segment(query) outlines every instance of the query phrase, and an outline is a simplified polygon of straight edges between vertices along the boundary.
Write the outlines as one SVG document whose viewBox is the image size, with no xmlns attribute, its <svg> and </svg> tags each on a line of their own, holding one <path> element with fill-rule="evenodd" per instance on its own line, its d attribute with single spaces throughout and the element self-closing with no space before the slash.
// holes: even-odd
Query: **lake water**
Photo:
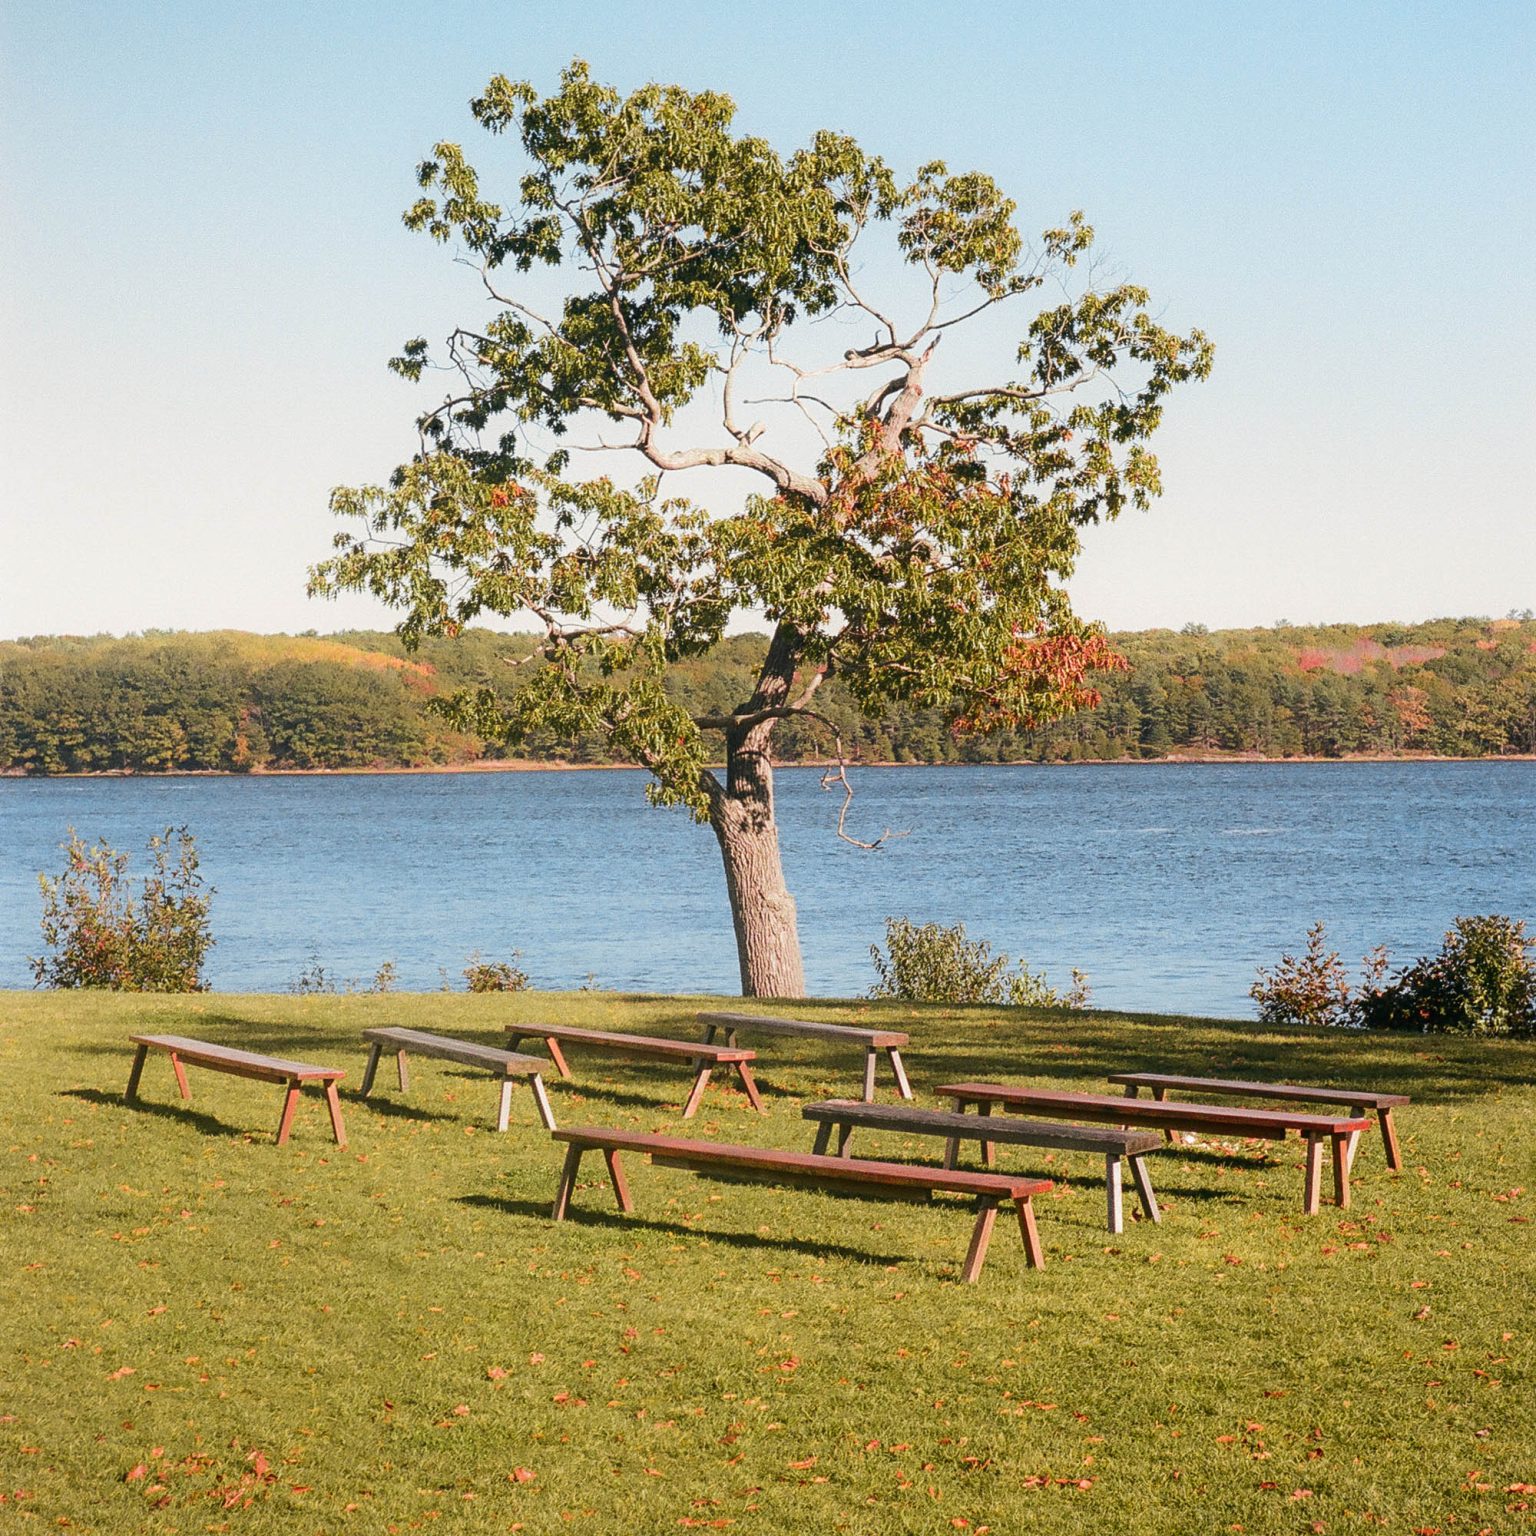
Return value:
<svg viewBox="0 0 1536 1536">
<path fill-rule="evenodd" d="M 1302 945 L 1308 925 L 1321 918 L 1347 962 L 1384 942 L 1400 962 L 1434 949 L 1455 916 L 1494 912 L 1536 921 L 1536 762 L 1387 763 L 857 769 L 849 831 L 869 838 L 887 826 L 907 834 L 871 854 L 836 840 L 837 793 L 822 791 L 816 769 L 779 771 L 780 819 L 788 880 L 797 900 L 809 988 L 817 996 L 859 995 L 874 981 L 869 952 L 889 915 L 957 923 L 1064 984 L 1073 965 L 1088 971 L 1096 1005 L 1251 1017 L 1254 968 Z M 735 992 L 739 979 L 718 851 L 709 830 L 644 804 L 644 774 L 621 771 L 311 777 L 0 780 L 0 988 L 32 985 L 26 957 L 39 949 L 37 872 L 60 870 L 67 828 L 140 854 L 149 835 L 173 823 L 193 829 L 214 896 L 210 977 L 217 990 L 285 990 L 311 961 L 365 984 L 383 960 L 395 961 L 403 989 L 436 989 L 445 969 L 456 984 L 471 951 L 501 959 L 517 948 L 536 986 L 696 992 Z"/>
</svg>

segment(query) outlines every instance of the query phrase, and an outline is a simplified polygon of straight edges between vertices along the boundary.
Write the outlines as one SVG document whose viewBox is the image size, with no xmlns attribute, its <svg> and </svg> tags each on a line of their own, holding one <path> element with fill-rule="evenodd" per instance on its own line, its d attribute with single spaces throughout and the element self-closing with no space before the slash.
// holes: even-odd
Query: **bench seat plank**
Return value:
<svg viewBox="0 0 1536 1536">
<path fill-rule="evenodd" d="M 770 1148 L 681 1139 L 653 1133 L 629 1132 L 606 1127 L 583 1127 L 557 1130 L 554 1139 L 567 1143 L 567 1152 L 552 1212 L 553 1219 L 562 1221 L 568 1212 L 583 1152 L 599 1149 L 604 1155 L 620 1210 L 634 1208 L 618 1162 L 622 1151 L 645 1153 L 655 1163 L 721 1179 L 745 1179 L 895 1199 L 929 1199 L 934 1191 L 970 1195 L 978 1201 L 977 1219 L 962 1273 L 967 1283 L 975 1280 L 982 1267 L 998 1204 L 1011 1199 L 1017 1208 L 1029 1263 L 1035 1268 L 1044 1265 L 1031 1204 L 1032 1196 L 1050 1190 L 1051 1181 L 1035 1178 L 842 1158 Z"/>
<path fill-rule="evenodd" d="M 1307 1141 L 1307 1175 L 1304 1187 L 1304 1210 L 1311 1215 L 1318 1209 L 1317 1171 L 1323 1139 L 1331 1141 L 1336 1204 L 1346 1209 L 1350 1199 L 1348 1172 L 1350 1138 L 1369 1126 L 1364 1116 L 1328 1116 L 1286 1109 L 1259 1109 L 1092 1094 L 1062 1090 L 971 1082 L 941 1086 L 936 1092 L 955 1101 L 957 1111 L 972 1103 L 979 1108 L 1001 1105 L 1007 1112 L 1173 1129 L 1224 1132 L 1262 1139 L 1282 1140 L 1294 1131 Z"/>
<path fill-rule="evenodd" d="M 570 1026 L 532 1023 L 508 1027 L 508 1046 L 514 1051 L 523 1039 L 542 1039 L 561 1078 L 571 1075 L 561 1047 L 565 1044 L 580 1044 L 626 1056 L 690 1061 L 695 1067 L 695 1079 L 681 1111 L 682 1118 L 692 1118 L 716 1066 L 732 1067 L 751 1105 L 760 1113 L 766 1113 L 750 1068 L 757 1055 L 751 1048 L 621 1033 Z"/>
<path fill-rule="evenodd" d="M 1348 1106 L 1357 1116 L 1373 1109 L 1377 1114 L 1389 1168 L 1399 1172 L 1403 1165 L 1391 1111 L 1412 1102 L 1407 1094 L 1325 1086 L 1209 1078 L 1177 1074 L 1145 1072 L 1109 1073 L 1109 1081 L 1126 1087 L 1126 1097 L 1136 1097 L 1140 1087 L 1149 1088 L 1155 1100 L 1162 1100 L 1170 1089 L 1222 1096 L 1278 1099 L 1301 1103 L 1328 1103 Z M 1354 1155 L 1356 1136 L 1350 1147 L 1351 1163 Z"/>
<path fill-rule="evenodd" d="M 370 1094 L 383 1050 L 389 1046 L 395 1048 L 401 1092 L 410 1088 L 406 1060 L 408 1052 L 485 1070 L 500 1078 L 496 1129 L 502 1133 L 509 1129 L 512 1081 L 526 1079 L 544 1129 L 553 1131 L 556 1127 L 542 1077 L 546 1064 L 543 1058 L 495 1046 L 403 1027 L 392 1026 L 364 1029 L 361 1034 L 371 1047 L 360 1091 L 364 1099 Z"/>
<path fill-rule="evenodd" d="M 1105 1158 L 1107 1228 L 1114 1234 L 1123 1232 L 1122 1162 L 1128 1160 L 1145 1217 L 1156 1223 L 1161 1217 L 1144 1162 L 1145 1155 L 1160 1148 L 1163 1142 L 1156 1131 L 983 1116 L 897 1105 L 868 1104 L 851 1100 L 829 1100 L 802 1106 L 803 1117 L 819 1124 L 814 1151 L 823 1153 L 835 1128 L 838 1134 L 837 1156 L 847 1156 L 852 1129 L 860 1127 L 945 1138 L 944 1167 L 955 1168 L 962 1139 L 978 1139 L 985 1164 L 992 1167 L 995 1142 L 1093 1154 Z"/>
<path fill-rule="evenodd" d="M 182 1100 L 191 1100 L 184 1066 L 191 1064 L 241 1077 L 287 1085 L 275 1144 L 287 1144 L 301 1086 L 312 1081 L 323 1086 L 336 1145 L 346 1147 L 347 1141 L 336 1087 L 345 1070 L 272 1056 L 177 1035 L 142 1035 L 129 1036 L 136 1049 L 124 1101 L 136 1102 L 144 1065 L 150 1050 L 162 1051 L 169 1055 Z"/>
<path fill-rule="evenodd" d="M 728 1044 L 734 1045 L 741 1030 L 776 1036 L 812 1038 L 854 1044 L 865 1050 L 863 1097 L 866 1102 L 874 1099 L 876 1070 L 880 1051 L 885 1051 L 901 1098 L 911 1100 L 913 1095 L 900 1052 L 910 1037 L 902 1031 L 872 1029 L 835 1023 L 732 1012 L 700 1012 L 697 1017 L 704 1028 L 704 1041 L 712 1041 L 717 1030 L 722 1031 Z"/>
</svg>

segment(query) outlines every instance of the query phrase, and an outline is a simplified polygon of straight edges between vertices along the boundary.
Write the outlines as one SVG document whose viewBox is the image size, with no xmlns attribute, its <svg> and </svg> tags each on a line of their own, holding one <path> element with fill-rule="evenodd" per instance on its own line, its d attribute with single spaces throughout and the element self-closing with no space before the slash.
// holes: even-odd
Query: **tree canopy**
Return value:
<svg viewBox="0 0 1536 1536">
<path fill-rule="evenodd" d="M 493 314 L 452 334 L 438 359 L 419 337 L 392 364 L 409 379 L 446 368 L 452 391 L 420 417 L 420 451 L 385 484 L 337 490 L 334 510 L 363 524 L 314 575 L 317 589 L 366 588 L 405 612 L 405 635 L 450 634 L 484 613 L 531 616 L 543 629 L 543 666 L 511 706 L 481 694 L 471 715 L 482 729 L 600 731 L 654 772 L 659 796 L 707 811 L 704 731 L 725 722 L 690 717 L 661 686 L 668 665 L 716 643 L 733 613 L 755 609 L 786 631 L 800 679 L 769 690 L 749 713 L 809 711 L 819 681 L 834 673 L 870 713 L 898 704 L 939 707 L 963 730 L 1036 722 L 1088 701 L 1085 674 L 1114 662 L 1100 635 L 1073 616 L 1064 591 L 1084 525 L 1148 503 L 1161 487 L 1147 440 L 1173 385 L 1209 372 L 1212 347 L 1198 330 L 1181 336 L 1154 321 L 1140 286 L 1060 288 L 1094 238 L 1080 213 L 1028 246 L 1015 228 L 1014 207 L 989 177 L 927 163 L 907 182 L 845 135 L 823 132 L 786 157 L 761 138 L 735 135 L 729 98 L 653 84 L 624 97 L 574 63 L 550 98 L 498 75 L 471 107 L 482 127 L 519 138 L 526 160 L 511 208 L 490 199 L 460 146 L 441 142 L 418 170 L 423 194 L 404 215 L 408 226 L 461 246 L 479 270 Z M 1022 323 L 1009 376 L 930 388 L 936 349 L 949 329 L 1006 307 L 1050 283 L 1059 300 Z M 862 246 L 879 235 L 921 279 L 917 313 L 904 321 L 863 289 Z M 722 514 L 671 491 L 676 472 L 707 466 L 747 470 L 760 484 Z M 830 353 L 819 335 L 794 355 L 790 343 L 825 319 L 859 320 L 871 340 Z M 563 303 L 543 307 L 506 280 L 546 266 L 570 276 Z M 627 484 L 587 467 L 621 447 L 648 472 Z M 693 408 L 706 394 L 716 420 L 708 433 Z M 590 429 L 605 421 L 623 430 L 615 442 Z M 792 456 L 813 433 L 809 464 Z"/>
</svg>

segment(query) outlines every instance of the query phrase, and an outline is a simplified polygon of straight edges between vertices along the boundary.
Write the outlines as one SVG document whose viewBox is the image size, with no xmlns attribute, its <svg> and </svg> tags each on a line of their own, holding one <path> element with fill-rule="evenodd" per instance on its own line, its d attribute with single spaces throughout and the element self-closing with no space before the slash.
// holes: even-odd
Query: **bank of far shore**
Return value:
<svg viewBox="0 0 1536 1536">
<path fill-rule="evenodd" d="M 13 769 L 0 769 L 0 780 L 214 777 L 229 778 L 320 777 L 609 771 L 644 772 L 643 765 L 628 763 L 578 763 L 565 760 L 481 759 L 443 764 L 354 766 L 329 768 L 254 768 L 249 770 L 177 769 L 161 771 L 118 769 L 42 774 Z M 1087 758 L 1051 761 L 1024 759 L 990 763 L 968 762 L 931 763 L 878 760 L 848 761 L 847 768 L 935 768 L 966 769 L 1003 767 L 1064 768 L 1116 766 L 1147 767 L 1264 764 L 1465 763 L 1536 762 L 1536 753 L 1509 753 L 1474 756 L 1453 756 L 1428 753 L 1265 756 L 1257 753 L 1215 753 L 1178 753 L 1146 758 Z M 808 769 L 822 771 L 839 767 L 835 759 L 804 759 L 776 764 L 776 770 Z M 710 768 L 723 769 L 723 763 L 709 763 Z"/>
</svg>

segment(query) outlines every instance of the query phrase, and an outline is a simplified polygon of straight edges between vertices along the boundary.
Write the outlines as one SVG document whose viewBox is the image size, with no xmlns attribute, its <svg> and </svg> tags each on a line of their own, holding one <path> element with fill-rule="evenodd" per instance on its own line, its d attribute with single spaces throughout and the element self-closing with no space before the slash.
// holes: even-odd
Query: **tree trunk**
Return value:
<svg viewBox="0 0 1536 1536">
<path fill-rule="evenodd" d="M 726 781 L 723 788 L 711 773 L 705 776 L 710 802 L 710 820 L 721 849 L 738 951 L 743 996 L 797 998 L 806 996 L 794 901 L 785 884 L 774 809 L 773 774 L 768 748 L 779 710 L 785 709 L 801 652 L 802 638 L 792 626 L 782 622 L 776 628 L 752 697 L 737 714 L 745 722 L 726 729 Z"/>
<path fill-rule="evenodd" d="M 785 883 L 774 811 L 772 768 L 766 752 L 728 744 L 727 787 L 713 798 L 710 819 L 720 845 L 738 951 L 743 996 L 797 998 L 805 996 L 805 982 L 798 938 L 795 903 Z"/>
</svg>

